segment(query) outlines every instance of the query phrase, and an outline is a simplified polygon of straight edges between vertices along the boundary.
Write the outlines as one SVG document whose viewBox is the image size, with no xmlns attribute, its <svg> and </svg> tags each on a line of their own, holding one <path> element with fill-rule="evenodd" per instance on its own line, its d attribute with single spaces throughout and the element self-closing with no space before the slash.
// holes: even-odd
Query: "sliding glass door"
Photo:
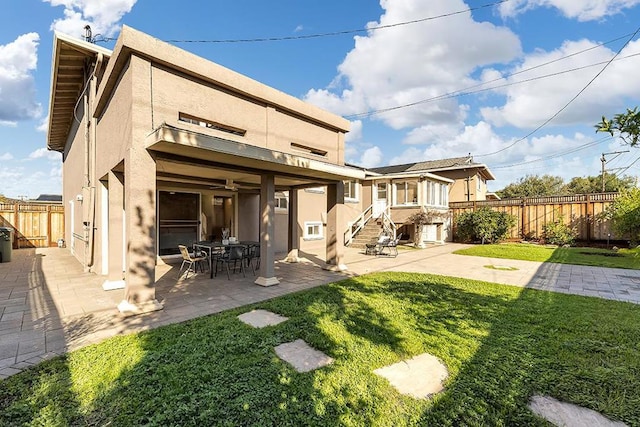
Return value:
<svg viewBox="0 0 640 427">
<path fill-rule="evenodd" d="M 191 193 L 168 191 L 159 191 L 158 198 L 158 255 L 168 255 L 179 254 L 178 244 L 182 244 L 189 247 L 195 242 L 199 240 L 200 213 L 201 209 L 200 204 L 200 194 L 196 193 Z"/>
</svg>

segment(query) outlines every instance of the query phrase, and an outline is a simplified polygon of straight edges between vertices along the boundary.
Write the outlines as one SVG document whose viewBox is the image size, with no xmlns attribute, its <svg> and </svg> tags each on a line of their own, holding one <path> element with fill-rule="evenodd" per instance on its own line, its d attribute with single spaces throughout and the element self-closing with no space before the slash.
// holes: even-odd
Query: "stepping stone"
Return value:
<svg viewBox="0 0 640 427">
<path fill-rule="evenodd" d="M 276 354 L 283 360 L 290 364 L 299 372 L 308 372 L 333 363 L 333 359 L 322 352 L 311 347 L 302 339 L 299 339 L 289 343 L 285 343 L 275 347 Z"/>
<path fill-rule="evenodd" d="M 427 398 L 443 390 L 443 382 L 448 376 L 448 370 L 435 356 L 425 353 L 406 361 L 402 361 L 373 371 L 376 374 L 385 378 L 397 389 L 399 393 L 417 398 Z"/>
<path fill-rule="evenodd" d="M 599 413 L 595 411 L 569 403 L 559 401 L 551 397 L 545 396 L 533 396 L 530 401 L 529 408 L 536 414 L 540 416 L 556 426 L 577 427 L 626 427 L 626 424 L 610 420 Z"/>
<path fill-rule="evenodd" d="M 255 328 L 259 328 L 276 325 L 285 321 L 289 319 L 269 311 L 265 310 L 258 309 L 242 314 L 238 316 L 239 320 Z"/>
</svg>

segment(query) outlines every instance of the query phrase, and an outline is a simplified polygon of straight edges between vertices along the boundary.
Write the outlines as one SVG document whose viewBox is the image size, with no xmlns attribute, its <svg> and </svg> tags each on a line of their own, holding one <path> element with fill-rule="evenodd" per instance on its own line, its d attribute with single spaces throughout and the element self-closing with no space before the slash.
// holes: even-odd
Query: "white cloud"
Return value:
<svg viewBox="0 0 640 427">
<path fill-rule="evenodd" d="M 640 96 L 640 81 L 637 77 L 637 61 L 635 57 L 624 59 L 627 55 L 640 54 L 640 39 L 629 44 L 620 54 L 593 83 L 588 84 L 615 54 L 606 47 L 600 47 L 508 78 L 506 82 L 511 83 L 555 73 L 552 77 L 504 87 L 494 92 L 506 96 L 506 102 L 503 106 L 486 107 L 481 110 L 483 118 L 497 126 L 510 125 L 522 128 L 534 128 L 547 121 L 583 89 L 588 88 L 559 115 L 550 124 L 595 124 L 603 114 L 609 116 L 624 109 L 626 99 Z M 549 52 L 539 50 L 527 55 L 519 65 L 510 72 L 516 73 L 595 47 L 598 43 L 587 40 L 566 41 L 558 48 Z M 563 71 L 582 68 L 584 69 L 563 74 L 556 74 Z"/>
<path fill-rule="evenodd" d="M 355 120 L 350 123 L 350 130 L 345 136 L 345 142 L 351 142 L 359 140 L 362 138 L 362 129 L 363 125 L 361 120 Z"/>
<path fill-rule="evenodd" d="M 55 151 L 51 151 L 44 147 L 35 150 L 28 155 L 28 159 L 32 159 L 45 158 L 49 160 L 56 161 L 61 161 L 61 154 Z"/>
<path fill-rule="evenodd" d="M 4 161 L 11 160 L 13 159 L 13 155 L 10 153 L 7 152 L 1 155 L 0 156 L 0 161 Z"/>
<path fill-rule="evenodd" d="M 625 9 L 631 8 L 636 5 L 640 4 L 640 0 L 582 0 L 578 1 L 574 0 L 513 0 L 503 3 L 499 6 L 500 14 L 504 17 L 513 17 L 535 8 L 542 7 L 553 7 L 558 9 L 568 18 L 576 19 L 579 21 L 585 21 L 598 20 L 608 16 L 620 13 Z"/>
<path fill-rule="evenodd" d="M 20 36 L 14 41 L 5 45 L 0 45 L 0 125 L 15 126 L 18 121 L 36 118 L 41 114 L 42 107 L 36 100 L 36 91 L 33 73 L 37 64 L 37 50 L 40 36 L 36 33 L 29 33 Z"/>
<path fill-rule="evenodd" d="M 498 27 L 490 23 L 474 21 L 471 14 L 467 13 L 421 23 L 377 31 L 370 31 L 367 36 L 355 36 L 355 45 L 339 67 L 339 74 L 328 88 L 310 90 L 304 99 L 338 114 L 347 115 L 368 111 L 386 109 L 435 97 L 476 83 L 471 75 L 478 67 L 498 63 L 508 63 L 521 53 L 519 38 L 505 27 Z M 407 108 L 374 116 L 396 130 L 436 122 L 456 123 L 465 118 L 466 108 L 462 108 L 454 99 L 428 102 Z M 370 23 L 370 27 L 412 20 L 417 17 L 438 15 L 467 8 L 466 4 L 460 0 L 440 0 L 422 1 L 416 0 L 394 1 L 381 0 L 381 5 L 385 10 L 379 21 Z"/>
<path fill-rule="evenodd" d="M 111 37 L 118 31 L 120 27 L 118 23 L 125 14 L 131 11 L 137 0 L 42 0 L 49 3 L 53 6 L 64 6 L 64 18 L 56 19 L 51 26 L 52 29 L 80 38 L 84 36 L 84 28 L 87 24 L 91 26 L 94 37 L 99 34 L 106 37 Z"/>
<path fill-rule="evenodd" d="M 61 180 L 60 181 L 61 183 L 62 175 L 62 166 L 53 166 L 50 171 L 49 176 L 53 178 L 57 178 Z"/>
<path fill-rule="evenodd" d="M 294 29 L 294 33 L 296 33 L 302 31 L 303 31 L 304 27 L 303 25 L 299 25 Z"/>
<path fill-rule="evenodd" d="M 44 132 L 44 133 L 48 132 L 49 121 L 49 117 L 48 115 L 42 119 L 40 123 L 36 128 L 37 131 L 40 132 Z"/>
<path fill-rule="evenodd" d="M 379 147 L 375 146 L 365 150 L 362 155 L 358 164 L 363 167 L 368 168 L 379 166 L 382 164 L 384 157 L 382 150 Z"/>
</svg>

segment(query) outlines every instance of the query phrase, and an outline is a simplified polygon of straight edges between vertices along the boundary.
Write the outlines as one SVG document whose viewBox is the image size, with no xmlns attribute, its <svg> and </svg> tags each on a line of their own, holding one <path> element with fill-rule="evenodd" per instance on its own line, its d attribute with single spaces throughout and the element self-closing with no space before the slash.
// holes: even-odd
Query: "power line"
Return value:
<svg viewBox="0 0 640 427">
<path fill-rule="evenodd" d="M 615 54 L 593 78 L 573 97 L 561 108 L 548 119 L 540 125 L 523 137 L 515 141 L 511 144 L 495 152 L 478 155 L 475 157 L 483 157 L 497 154 L 506 150 L 533 135 L 552 121 L 572 103 L 596 80 L 617 57 L 620 53 L 631 41 L 640 30 L 639 26 L 628 40 L 624 44 Z"/>
<path fill-rule="evenodd" d="M 609 63 L 609 60 L 565 70 L 559 71 L 552 73 L 522 80 L 470 91 L 468 89 L 479 87 L 487 84 L 505 79 L 514 75 L 522 73 L 547 64 L 543 64 L 502 77 L 475 85 L 468 88 L 455 91 L 411 103 L 401 105 L 367 112 L 344 116 L 346 119 L 353 119 L 366 117 L 377 114 L 401 109 L 425 103 L 460 97 L 517 85 L 569 73 L 582 70 L 596 66 Z M 627 59 L 640 55 L 640 52 L 616 59 L 616 61 Z M 559 60 L 549 61 L 549 63 L 558 61 Z"/>
<path fill-rule="evenodd" d="M 364 28 L 303 35 L 275 37 L 252 38 L 244 39 L 198 40 L 166 40 L 167 42 L 176 43 L 242 43 L 265 42 L 271 42 L 297 40 L 301 40 L 328 37 L 382 30 L 402 26 L 425 22 L 429 21 L 453 16 L 478 10 L 495 6 L 511 0 L 500 0 L 494 2 L 471 8 L 467 8 L 462 10 L 434 16 L 418 19 L 390 24 Z"/>
<path fill-rule="evenodd" d="M 633 35 L 635 33 L 630 33 L 596 45 L 564 56 L 550 61 L 515 72 L 504 75 L 500 77 L 473 85 L 468 87 L 414 102 L 387 108 L 363 112 L 345 116 L 348 119 L 368 117 L 373 115 L 405 108 L 410 107 L 424 103 L 436 101 L 500 88 L 561 74 L 565 72 L 570 72 L 579 70 L 604 63 L 606 63 L 606 61 L 572 69 L 533 78 L 517 82 L 506 83 L 503 85 L 491 87 L 476 91 L 470 91 L 470 90 L 512 77 L 521 74 L 564 60 L 615 42 Z M 639 54 L 632 54 L 621 59 L 625 59 Z"/>
<path fill-rule="evenodd" d="M 598 140 L 594 140 L 571 149 L 554 154 L 544 157 L 528 161 L 507 165 L 492 166 L 492 169 L 506 169 L 514 167 L 538 162 L 543 161 L 550 160 L 580 151 L 600 144 L 606 141 L 613 139 L 614 138 L 610 136 L 606 136 Z"/>
<path fill-rule="evenodd" d="M 512 0 L 499 0 L 495 2 L 444 14 L 418 19 L 391 24 L 375 26 L 366 28 L 353 29 L 303 35 L 289 36 L 267 37 L 236 39 L 165 39 L 164 42 L 175 43 L 215 43 L 219 44 L 226 43 L 242 43 L 271 42 L 301 40 L 328 37 L 369 32 L 409 25 L 453 16 L 496 6 Z M 96 42 L 106 42 L 115 40 L 115 38 L 103 37 L 92 41 Z"/>
</svg>

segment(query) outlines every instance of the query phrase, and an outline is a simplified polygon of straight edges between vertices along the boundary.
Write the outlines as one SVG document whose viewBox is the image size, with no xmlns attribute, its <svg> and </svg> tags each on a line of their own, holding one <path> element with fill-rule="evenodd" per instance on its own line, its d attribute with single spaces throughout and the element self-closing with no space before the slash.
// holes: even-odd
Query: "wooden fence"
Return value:
<svg viewBox="0 0 640 427">
<path fill-rule="evenodd" d="M 64 238 L 64 206 L 60 204 L 26 203 L 4 204 L 0 203 L 0 227 L 10 227 L 14 229 L 13 249 L 31 247 L 44 247 L 57 246 L 58 239 Z"/>
<path fill-rule="evenodd" d="M 449 204 L 453 222 L 453 239 L 456 240 L 456 222 L 457 216 L 464 212 L 473 211 L 482 207 L 488 207 L 496 211 L 508 213 L 517 219 L 516 225 L 510 230 L 509 239 L 532 239 L 541 238 L 545 224 L 554 222 L 561 218 L 565 224 L 571 227 L 576 233 L 577 239 L 588 242 L 596 241 L 623 240 L 624 236 L 616 236 L 612 230 L 610 221 L 599 219 L 599 215 L 616 199 L 619 193 L 597 193 L 567 196 L 554 196 L 482 201 L 454 202 Z"/>
</svg>

